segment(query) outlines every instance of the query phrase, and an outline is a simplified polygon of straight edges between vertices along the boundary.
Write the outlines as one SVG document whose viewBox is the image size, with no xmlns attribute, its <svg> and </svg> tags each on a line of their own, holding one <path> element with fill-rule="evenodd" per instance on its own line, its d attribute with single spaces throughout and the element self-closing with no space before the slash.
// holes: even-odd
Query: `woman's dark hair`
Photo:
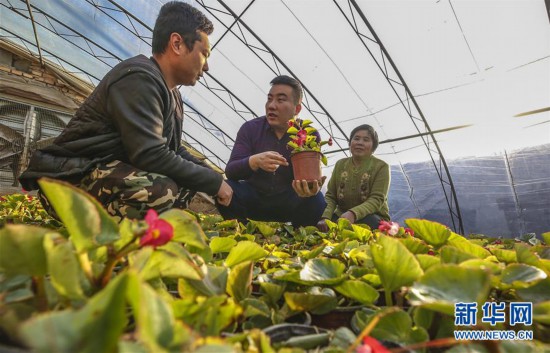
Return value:
<svg viewBox="0 0 550 353">
<path fill-rule="evenodd" d="M 378 146 L 379 142 L 378 136 L 376 131 L 375 131 L 373 127 L 367 124 L 363 124 L 356 127 L 352 130 L 350 135 L 349 142 L 351 145 L 351 141 L 356 133 L 360 131 L 364 130 L 368 132 L 372 140 L 372 152 L 374 153 Z"/>
<path fill-rule="evenodd" d="M 280 84 L 289 86 L 292 88 L 293 94 L 294 103 L 297 104 L 301 103 L 303 95 L 303 91 L 301 83 L 297 80 L 293 78 L 286 75 L 281 75 L 276 77 L 269 83 L 272 85 Z"/>
<path fill-rule="evenodd" d="M 195 41 L 200 40 L 200 36 L 198 32 L 203 32 L 209 35 L 213 32 L 213 24 L 203 13 L 189 4 L 177 1 L 172 1 L 162 5 L 153 30 L 152 49 L 153 54 L 163 54 L 169 42 L 170 35 L 175 32 L 181 35 L 188 49 L 192 51 Z"/>
</svg>

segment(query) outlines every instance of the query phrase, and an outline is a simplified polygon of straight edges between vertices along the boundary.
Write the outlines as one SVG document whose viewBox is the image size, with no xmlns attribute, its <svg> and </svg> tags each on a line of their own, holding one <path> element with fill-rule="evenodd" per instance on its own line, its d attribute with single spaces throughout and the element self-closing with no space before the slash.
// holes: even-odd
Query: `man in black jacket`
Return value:
<svg viewBox="0 0 550 353">
<path fill-rule="evenodd" d="M 20 177 L 21 184 L 28 190 L 38 189 L 37 179 L 41 177 L 48 177 L 67 181 L 85 190 L 100 201 L 111 215 L 120 217 L 141 218 L 150 207 L 160 212 L 175 207 L 185 208 L 196 191 L 201 191 L 215 196 L 220 204 L 230 204 L 233 191 L 222 176 L 192 156 L 181 145 L 181 136 L 183 116 L 183 103 L 177 85 L 193 86 L 208 69 L 207 60 L 210 54 L 209 34 L 213 32 L 213 25 L 200 11 L 185 3 L 173 1 L 162 6 L 154 27 L 152 45 L 153 56 L 149 58 L 139 55 L 121 62 L 107 74 L 80 108 L 53 145 L 35 152 L 26 171 Z M 47 210 L 52 211 L 46 198 L 38 192 Z"/>
</svg>

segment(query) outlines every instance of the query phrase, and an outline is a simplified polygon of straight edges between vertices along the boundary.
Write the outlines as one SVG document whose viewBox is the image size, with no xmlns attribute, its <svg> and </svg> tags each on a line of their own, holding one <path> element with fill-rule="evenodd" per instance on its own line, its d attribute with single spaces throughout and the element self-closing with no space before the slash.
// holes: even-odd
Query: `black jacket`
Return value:
<svg viewBox="0 0 550 353">
<path fill-rule="evenodd" d="M 54 144 L 34 153 L 27 169 L 18 179 L 26 190 L 38 189 L 36 181 L 41 177 L 70 180 L 78 180 L 83 177 L 99 163 L 120 160 L 144 171 L 157 173 L 170 177 L 181 187 L 214 195 L 218 191 L 223 179 L 220 174 L 206 167 L 188 153 L 181 145 L 181 140 L 183 113 L 183 103 L 178 89 L 169 90 L 158 66 L 154 59 L 140 55 L 121 62 L 106 75 L 93 92 L 78 110 L 62 133 L 55 139 Z"/>
</svg>

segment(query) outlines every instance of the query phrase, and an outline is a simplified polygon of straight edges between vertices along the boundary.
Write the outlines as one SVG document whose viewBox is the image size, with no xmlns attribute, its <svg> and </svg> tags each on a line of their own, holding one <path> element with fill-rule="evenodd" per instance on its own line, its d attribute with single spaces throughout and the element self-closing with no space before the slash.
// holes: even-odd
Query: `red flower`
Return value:
<svg viewBox="0 0 550 353">
<path fill-rule="evenodd" d="M 390 353 L 390 351 L 377 340 L 376 339 L 369 336 L 367 336 L 363 338 L 363 345 L 358 347 L 357 346 L 356 353 Z"/>
<path fill-rule="evenodd" d="M 304 130 L 299 130 L 297 134 L 297 138 L 293 140 L 299 147 L 301 147 L 305 144 L 307 137 L 307 132 Z"/>
<path fill-rule="evenodd" d="M 331 146 L 333 145 L 333 141 L 331 136 L 328 141 L 328 145 Z"/>
<path fill-rule="evenodd" d="M 380 231 L 392 236 L 396 235 L 399 231 L 399 224 L 395 222 L 390 222 L 381 220 L 379 223 L 379 227 L 378 228 Z"/>
<path fill-rule="evenodd" d="M 414 232 L 413 230 L 409 228 L 405 228 L 404 230 L 405 234 L 407 234 L 411 236 L 411 237 L 414 236 Z"/>
<path fill-rule="evenodd" d="M 430 255 L 435 256 L 435 254 L 433 250 L 429 250 L 427 254 Z"/>
<path fill-rule="evenodd" d="M 173 237 L 173 228 L 171 224 L 164 220 L 158 218 L 157 212 L 153 209 L 149 209 L 145 217 L 145 221 L 149 226 L 146 233 L 140 240 L 140 246 L 152 246 L 155 248 L 163 245 L 169 242 Z"/>
<path fill-rule="evenodd" d="M 288 127 L 290 127 L 294 126 L 294 122 L 291 120 L 289 120 L 288 123 Z"/>
</svg>

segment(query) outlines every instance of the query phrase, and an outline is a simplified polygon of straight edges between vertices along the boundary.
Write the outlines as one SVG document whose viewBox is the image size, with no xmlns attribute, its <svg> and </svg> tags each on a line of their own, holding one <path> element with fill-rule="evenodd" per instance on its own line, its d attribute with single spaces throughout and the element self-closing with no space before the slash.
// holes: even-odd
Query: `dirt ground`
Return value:
<svg viewBox="0 0 550 353">
<path fill-rule="evenodd" d="M 205 214 L 219 214 L 219 213 L 215 206 L 213 202 L 213 200 L 209 200 L 205 198 L 209 196 L 203 197 L 202 195 L 198 194 L 192 199 L 192 200 L 189 206 L 189 209 L 195 212 L 197 212 Z"/>
</svg>

